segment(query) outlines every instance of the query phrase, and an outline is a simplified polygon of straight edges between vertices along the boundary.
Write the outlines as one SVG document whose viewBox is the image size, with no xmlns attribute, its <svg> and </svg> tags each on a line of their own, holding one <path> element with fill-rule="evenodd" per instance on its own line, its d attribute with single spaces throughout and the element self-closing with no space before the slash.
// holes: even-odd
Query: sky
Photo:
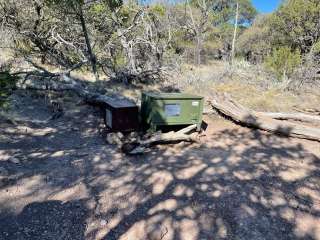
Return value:
<svg viewBox="0 0 320 240">
<path fill-rule="evenodd" d="M 270 13 L 277 9 L 277 8 L 280 4 L 283 1 L 281 0 L 252 0 L 253 4 L 260 13 Z M 152 0 L 140 0 L 140 2 L 149 3 L 147 2 L 152 2 Z M 175 2 L 180 1 L 181 3 L 181 0 L 165 0 L 163 1 Z"/>
<path fill-rule="evenodd" d="M 259 12 L 264 13 L 269 13 L 273 11 L 280 5 L 281 1 L 282 0 L 252 0 L 252 1 L 254 5 L 257 9 Z"/>
</svg>

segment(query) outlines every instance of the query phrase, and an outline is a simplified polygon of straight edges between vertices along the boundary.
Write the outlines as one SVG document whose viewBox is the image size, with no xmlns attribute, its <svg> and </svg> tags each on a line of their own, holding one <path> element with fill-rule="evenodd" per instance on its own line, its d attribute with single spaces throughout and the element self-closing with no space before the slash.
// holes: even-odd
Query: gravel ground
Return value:
<svg viewBox="0 0 320 240">
<path fill-rule="evenodd" d="M 243 128 L 220 119 L 206 119 L 210 126 L 199 144 L 160 145 L 144 156 L 130 157 L 125 156 L 114 147 L 106 144 L 102 117 L 98 109 L 69 102 L 65 107 L 65 113 L 61 118 L 46 122 L 51 115 L 43 100 L 17 94 L 11 112 L 25 119 L 15 124 L 4 121 L 0 121 L 0 239 L 60 240 L 64 239 L 81 240 L 88 239 L 167 240 L 234 239 L 238 240 L 259 239 L 320 239 L 320 143 L 314 142 L 283 138 Z"/>
</svg>

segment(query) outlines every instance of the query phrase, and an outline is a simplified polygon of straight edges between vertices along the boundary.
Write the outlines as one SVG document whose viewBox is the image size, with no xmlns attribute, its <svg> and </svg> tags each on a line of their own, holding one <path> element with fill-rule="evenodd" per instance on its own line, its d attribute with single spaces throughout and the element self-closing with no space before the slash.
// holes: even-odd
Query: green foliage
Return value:
<svg viewBox="0 0 320 240">
<path fill-rule="evenodd" d="M 120 17 L 122 21 L 124 25 L 125 25 L 129 24 L 130 20 L 130 19 L 132 16 L 132 9 L 129 7 L 125 5 L 123 5 L 118 12 L 119 19 Z"/>
<path fill-rule="evenodd" d="M 257 17 L 252 26 L 244 30 L 243 34 L 240 35 L 238 41 L 236 50 L 238 55 L 244 56 L 248 61 L 255 63 L 261 63 L 268 54 L 270 54 L 272 46 L 271 45 L 270 28 L 266 23 L 270 17 L 269 15 L 263 15 L 258 17 Z"/>
<path fill-rule="evenodd" d="M 279 80 L 290 76 L 298 65 L 301 64 L 301 55 L 299 51 L 299 50 L 292 51 L 289 47 L 281 47 L 277 49 L 274 49 L 271 55 L 266 58 L 265 63 L 266 67 L 272 71 L 276 74 Z"/>
<path fill-rule="evenodd" d="M 8 21 L 7 25 L 15 30 L 13 35 L 17 50 L 25 56 L 44 59 L 43 63 L 57 65 L 68 68 L 79 62 L 89 58 L 89 51 L 87 46 L 91 46 L 94 57 L 97 61 L 98 67 L 108 62 L 113 69 L 134 68 L 135 73 L 155 66 L 160 68 L 165 60 L 176 54 L 182 57 L 196 55 L 198 60 L 207 59 L 226 59 L 230 56 L 231 44 L 233 39 L 236 4 L 239 3 L 239 25 L 236 42 L 236 51 L 237 57 L 249 60 L 254 63 L 265 63 L 267 67 L 276 73 L 280 79 L 283 75 L 290 76 L 296 66 L 306 59 L 306 55 L 312 50 L 315 57 L 320 57 L 320 0 L 285 0 L 275 13 L 269 15 L 256 17 L 257 12 L 250 0 L 206 0 L 202 1 L 192 0 L 185 2 L 180 1 L 170 4 L 152 1 L 147 5 L 139 5 L 137 1 L 109 0 L 86 1 L 82 0 L 44 0 L 40 1 L 28 0 L 18 0 L 14 1 L 3 1 L 4 9 L 0 8 L 0 25 L 5 25 L 1 21 Z M 92 44 L 87 44 L 88 38 Z M 10 16 L 5 15 L 10 12 Z"/>
<path fill-rule="evenodd" d="M 115 56 L 113 60 L 113 68 L 117 71 L 123 68 L 124 68 L 127 63 L 126 59 L 123 53 L 122 52 L 118 52 Z"/>
<path fill-rule="evenodd" d="M 82 0 L 45 0 L 46 5 L 50 7 L 54 7 L 71 8 L 74 10 L 78 10 L 78 9 L 83 7 L 86 3 L 87 5 L 86 1 Z M 103 7 L 106 6 L 111 10 L 114 10 L 122 6 L 123 4 L 123 0 L 101 0 L 103 1 L 93 3 L 94 7 L 93 11 L 94 9 L 96 12 L 100 12 L 106 9 Z"/>
<path fill-rule="evenodd" d="M 253 5 L 251 0 L 239 0 L 239 16 L 240 14 L 239 23 L 242 24 L 250 24 L 255 17 L 256 17 L 257 13 L 258 13 L 256 9 Z"/>
<path fill-rule="evenodd" d="M 166 12 L 166 9 L 164 5 L 160 4 L 155 4 L 151 6 L 151 12 L 152 12 L 162 17 L 165 16 Z"/>
<path fill-rule="evenodd" d="M 55 7 L 57 6 L 62 7 L 66 7 L 70 8 L 71 7 L 73 8 L 78 7 L 84 5 L 84 0 L 45 0 L 45 4 L 50 7 Z"/>
<path fill-rule="evenodd" d="M 319 54 L 320 52 L 320 41 L 316 42 L 313 46 L 313 50 L 315 54 Z"/>
<path fill-rule="evenodd" d="M 319 40 L 320 34 L 320 0 L 288 0 L 275 12 L 270 20 L 270 28 L 271 28 L 274 40 L 273 44 L 278 45 L 286 45 L 292 48 L 296 48 L 300 49 L 302 53 L 306 53 L 310 51 L 311 47 Z"/>
<path fill-rule="evenodd" d="M 95 3 L 96 4 L 92 4 L 92 7 L 91 5 L 89 10 L 91 15 L 92 14 L 101 14 L 105 12 L 106 10 L 107 12 L 107 9 L 105 5 L 101 3 Z"/>
<path fill-rule="evenodd" d="M 269 15 L 258 17 L 248 29 L 239 37 L 237 45 L 237 54 L 244 56 L 249 60 L 255 63 L 265 61 L 268 68 L 275 72 L 280 79 L 284 76 L 290 76 L 295 66 L 301 63 L 302 59 L 306 59 L 306 55 L 312 50 L 313 54 L 320 54 L 320 0 L 285 0 L 282 4 L 275 12 Z M 290 51 L 293 49 L 298 49 L 295 51 Z"/>
<path fill-rule="evenodd" d="M 214 1 L 213 4 L 213 10 L 218 16 L 218 24 L 230 22 L 233 22 L 235 17 L 236 5 L 237 1 L 239 4 L 239 24 L 250 24 L 257 14 L 257 11 L 253 5 L 251 0 L 222 0 L 218 1 Z"/>
<path fill-rule="evenodd" d="M 123 4 L 123 0 L 104 0 L 103 2 L 112 10 L 114 10 L 121 7 Z"/>
</svg>

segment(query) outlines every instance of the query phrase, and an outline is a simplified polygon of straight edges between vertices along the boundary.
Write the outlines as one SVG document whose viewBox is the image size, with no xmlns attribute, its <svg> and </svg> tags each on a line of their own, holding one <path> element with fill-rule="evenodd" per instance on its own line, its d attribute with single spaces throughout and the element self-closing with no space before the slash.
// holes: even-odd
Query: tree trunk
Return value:
<svg viewBox="0 0 320 240">
<path fill-rule="evenodd" d="M 98 78 L 99 80 L 99 76 L 97 70 L 97 63 L 95 54 L 94 54 L 92 49 L 90 40 L 87 29 L 86 24 L 83 13 L 82 7 L 80 5 L 79 7 L 79 16 L 83 33 L 84 35 L 87 48 L 87 50 L 90 60 L 92 68 L 93 73 L 97 82 Z"/>
<path fill-rule="evenodd" d="M 201 65 L 201 50 L 202 46 L 201 45 L 201 37 L 199 32 L 198 31 L 196 38 L 196 63 L 198 66 Z"/>
<path fill-rule="evenodd" d="M 234 31 L 232 44 L 231 57 L 231 64 L 232 66 L 234 62 L 235 52 L 235 48 L 237 33 L 238 24 L 239 12 L 239 3 L 237 0 L 236 7 L 236 14 L 234 27 Z"/>
<path fill-rule="evenodd" d="M 190 26 L 194 34 L 195 42 L 196 40 L 195 54 L 194 58 L 195 60 L 195 64 L 199 66 L 201 63 L 201 55 L 200 57 L 201 51 L 201 45 L 202 31 L 201 26 L 196 23 L 194 18 L 193 16 L 192 9 L 191 9 L 189 1 L 186 1 L 186 7 L 188 7 L 190 17 L 191 21 L 191 26 Z"/>
</svg>

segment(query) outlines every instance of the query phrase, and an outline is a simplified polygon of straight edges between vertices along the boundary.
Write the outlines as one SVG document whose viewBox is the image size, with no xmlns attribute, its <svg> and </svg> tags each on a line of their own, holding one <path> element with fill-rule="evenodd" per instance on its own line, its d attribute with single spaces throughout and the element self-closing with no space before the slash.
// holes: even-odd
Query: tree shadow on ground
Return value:
<svg viewBox="0 0 320 240">
<path fill-rule="evenodd" d="M 25 206 L 22 212 L 16 216 L 10 216 L 1 215 L 0 222 L 1 229 L 0 234 L 0 239 L 29 239 L 38 240 L 61 239 L 65 240 L 69 239 L 80 240 L 85 240 L 85 227 L 86 229 L 85 221 L 87 217 L 88 211 L 82 201 L 75 201 L 68 202 L 54 201 L 34 202 Z"/>
<path fill-rule="evenodd" d="M 320 167 L 319 150 L 310 150 L 307 146 L 316 143 L 293 140 L 233 126 L 213 130 L 215 122 L 210 122 L 207 137 L 202 140 L 202 144 L 181 144 L 169 146 L 160 146 L 144 156 L 128 157 L 119 152 L 115 147 L 106 145 L 97 128 L 103 121 L 98 112 L 85 109 L 68 113 L 57 121 L 46 124 L 27 125 L 31 131 L 24 132 L 26 125 L 13 127 L 1 124 L 0 134 L 5 140 L 0 146 L 0 166 L 8 171 L 8 181 L 0 186 L 0 234 L 7 232 L 15 237 L 9 238 L 3 235 L 2 239 L 79 239 L 161 239 L 165 240 L 204 239 L 320 239 Z M 22 163 L 16 164 L 3 160 L 7 156 L 15 155 Z M 75 230 L 67 229 L 62 223 L 66 221 L 70 225 L 75 225 Z M 44 229 L 51 232 L 45 236 L 37 234 Z M 28 238 L 24 229 L 31 229 L 30 233 L 33 238 Z M 43 224 L 37 225 L 34 220 L 38 220 Z M 51 128 L 49 134 L 44 130 Z M 65 231 L 67 235 L 60 235 Z"/>
<path fill-rule="evenodd" d="M 129 239 L 140 234 L 138 230 L 140 225 L 144 230 L 145 239 L 160 239 L 163 233 L 167 231 L 166 239 L 320 239 L 319 230 L 320 208 L 320 188 L 319 184 L 320 176 L 320 159 L 306 150 L 299 144 L 285 144 L 291 140 L 263 134 L 257 131 L 243 133 L 238 130 L 225 130 L 211 137 L 210 142 L 215 142 L 219 141 L 224 144 L 213 146 L 183 148 L 181 153 L 169 153 L 167 149 L 147 159 L 142 163 L 138 161 L 133 173 L 134 177 L 132 181 L 126 183 L 122 187 L 132 186 L 132 194 L 142 188 L 152 193 L 126 213 L 125 208 L 121 221 L 110 230 L 104 239 Z M 304 222 L 309 222 L 307 227 Z"/>
</svg>

